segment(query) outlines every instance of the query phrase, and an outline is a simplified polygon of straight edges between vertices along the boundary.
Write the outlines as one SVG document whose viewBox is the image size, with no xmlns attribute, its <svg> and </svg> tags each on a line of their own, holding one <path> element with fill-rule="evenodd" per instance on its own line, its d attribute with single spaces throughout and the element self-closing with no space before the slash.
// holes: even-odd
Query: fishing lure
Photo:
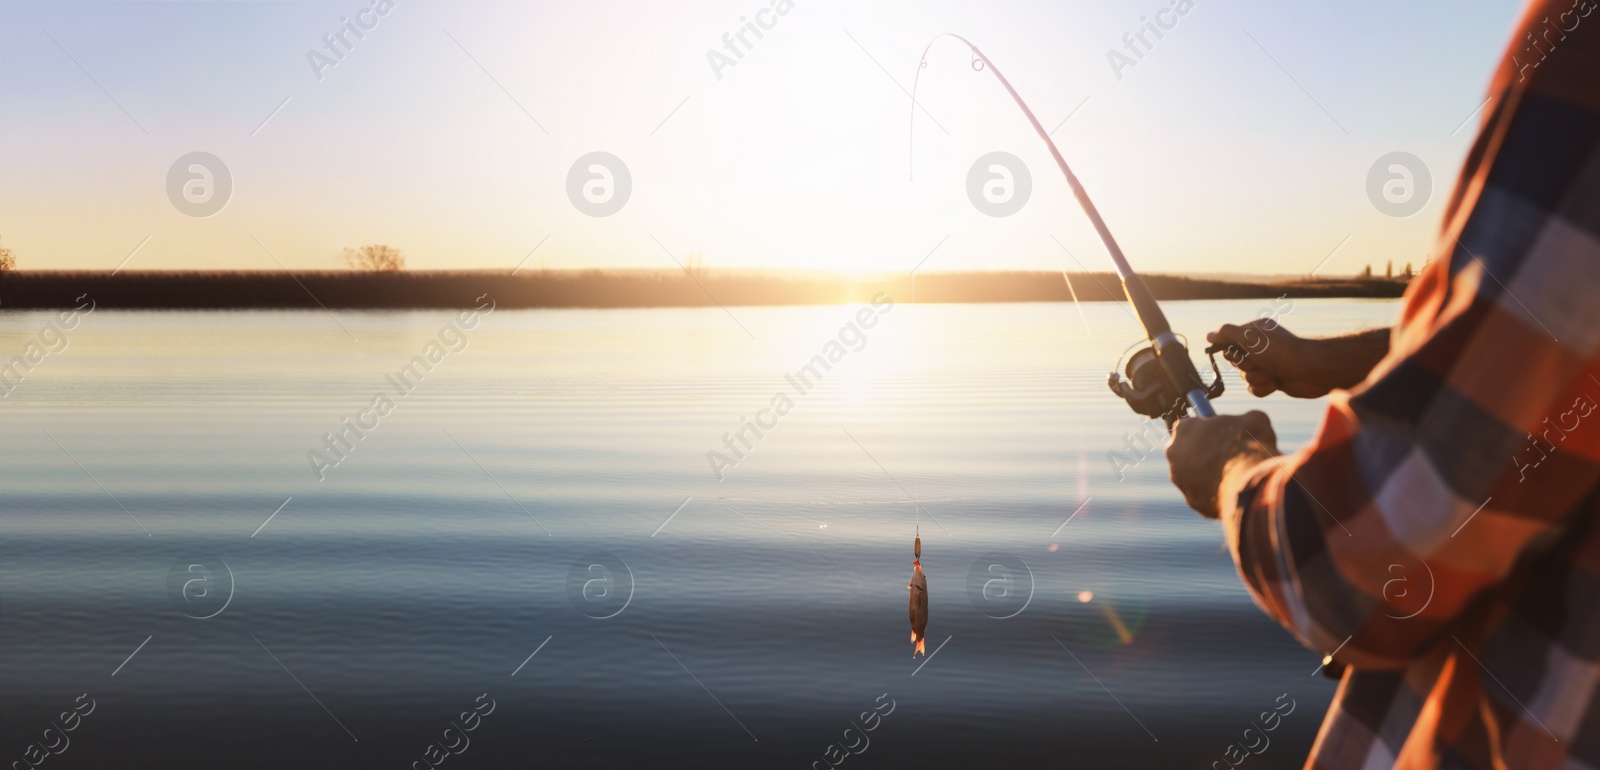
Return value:
<svg viewBox="0 0 1600 770">
<path fill-rule="evenodd" d="M 909 584 L 909 616 L 911 627 L 910 641 L 914 644 L 913 657 L 920 653 L 925 655 L 925 635 L 929 614 L 929 609 L 926 577 L 920 564 L 920 535 L 914 540 L 914 552 L 913 571 Z"/>
</svg>

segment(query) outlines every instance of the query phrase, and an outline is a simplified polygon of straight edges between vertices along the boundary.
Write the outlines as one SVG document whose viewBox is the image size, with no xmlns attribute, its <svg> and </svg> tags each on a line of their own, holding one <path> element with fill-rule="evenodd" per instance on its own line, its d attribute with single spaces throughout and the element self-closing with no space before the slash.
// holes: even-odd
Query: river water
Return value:
<svg viewBox="0 0 1600 770">
<path fill-rule="evenodd" d="M 1235 574 L 1217 527 L 1184 508 L 1159 453 L 1124 449 L 1142 422 L 1105 389 L 1105 375 L 1139 332 L 1122 304 L 915 305 L 886 299 L 882 306 L 446 313 L 87 313 L 68 330 L 53 313 L 0 313 L 0 360 L 40 343 L 44 355 L 0 403 L 0 761 L 12 762 L 48 740 L 58 767 L 805 767 L 851 766 L 1209 767 L 1285 695 L 1296 704 L 1251 767 L 1300 767 L 1333 689 L 1309 653 L 1254 607 Z M 1168 302 L 1175 328 L 1192 333 L 1272 312 L 1298 333 L 1323 334 L 1387 325 L 1398 309 L 1392 301 Z M 1306 442 L 1321 404 L 1249 397 L 1233 374 L 1219 411 L 1268 410 L 1286 449 Z M 905 606 L 914 535 L 920 531 L 930 596 L 927 657 L 912 658 Z M 787 377 L 832 352 L 831 367 L 799 391 Z M 93 700 L 95 710 L 66 725 L 60 714 Z"/>
</svg>

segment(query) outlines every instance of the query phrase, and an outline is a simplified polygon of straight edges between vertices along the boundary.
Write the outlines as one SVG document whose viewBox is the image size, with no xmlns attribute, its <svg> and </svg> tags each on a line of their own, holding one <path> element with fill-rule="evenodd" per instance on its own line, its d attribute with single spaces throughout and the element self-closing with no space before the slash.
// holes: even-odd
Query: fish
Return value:
<svg viewBox="0 0 1600 770">
<path fill-rule="evenodd" d="M 925 635 L 929 614 L 929 609 L 926 577 L 918 559 L 913 562 L 913 572 L 908 585 L 909 591 L 909 616 L 911 627 L 910 641 L 914 644 L 913 657 L 919 654 L 925 654 Z"/>
</svg>

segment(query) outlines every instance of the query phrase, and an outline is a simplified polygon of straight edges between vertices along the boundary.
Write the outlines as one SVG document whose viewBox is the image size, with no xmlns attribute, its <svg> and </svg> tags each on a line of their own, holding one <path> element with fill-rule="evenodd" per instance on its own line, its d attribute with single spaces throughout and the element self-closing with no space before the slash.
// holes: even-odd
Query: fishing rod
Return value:
<svg viewBox="0 0 1600 770">
<path fill-rule="evenodd" d="M 1036 116 L 1004 75 L 977 46 L 956 33 L 943 33 L 932 39 L 924 49 L 912 89 L 911 135 L 914 139 L 916 95 L 922 69 L 926 68 L 928 51 L 942 38 L 952 37 L 970 48 L 974 70 L 989 69 L 1005 88 L 1049 150 L 1079 204 L 1093 226 L 1114 265 L 1124 292 L 1150 344 L 1124 357 L 1127 361 L 1109 375 L 1108 384 L 1114 393 L 1125 400 L 1135 412 L 1150 417 L 1161 417 L 1169 429 L 1192 410 L 1199 417 L 1216 416 L 1210 401 L 1223 394 L 1223 380 L 1214 354 L 1228 349 L 1219 345 L 1206 349 L 1215 377 L 1209 385 L 1203 382 L 1182 340 L 1177 337 L 1144 280 L 1133 270 L 1090 197 Z M 1226 355 L 1238 355 L 1230 350 Z"/>
</svg>

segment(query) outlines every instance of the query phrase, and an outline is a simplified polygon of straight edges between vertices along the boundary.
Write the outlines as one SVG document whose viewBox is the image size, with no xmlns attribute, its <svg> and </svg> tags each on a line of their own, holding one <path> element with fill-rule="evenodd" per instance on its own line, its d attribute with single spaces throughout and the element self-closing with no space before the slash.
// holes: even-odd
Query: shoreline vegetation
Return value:
<svg viewBox="0 0 1600 770">
<path fill-rule="evenodd" d="M 82 271 L 9 271 L 0 273 L 0 311 L 76 308 L 84 294 L 93 297 L 99 309 L 126 310 L 362 309 L 366 310 L 453 309 L 470 306 L 478 295 L 490 293 L 502 309 L 545 308 L 623 308 L 864 304 L 881 291 L 901 301 L 930 303 L 1061 302 L 1074 298 L 1061 272 L 1001 271 L 852 275 L 807 271 L 541 270 L 514 275 L 502 271 L 272 272 L 125 271 L 117 274 Z M 1182 300 L 1292 298 L 1398 298 L 1407 282 L 1378 278 L 1303 279 L 1257 282 L 1151 274 L 1143 277 L 1158 300 Z M 1066 273 L 1079 301 L 1124 301 L 1117 277 L 1110 272 Z"/>
</svg>

